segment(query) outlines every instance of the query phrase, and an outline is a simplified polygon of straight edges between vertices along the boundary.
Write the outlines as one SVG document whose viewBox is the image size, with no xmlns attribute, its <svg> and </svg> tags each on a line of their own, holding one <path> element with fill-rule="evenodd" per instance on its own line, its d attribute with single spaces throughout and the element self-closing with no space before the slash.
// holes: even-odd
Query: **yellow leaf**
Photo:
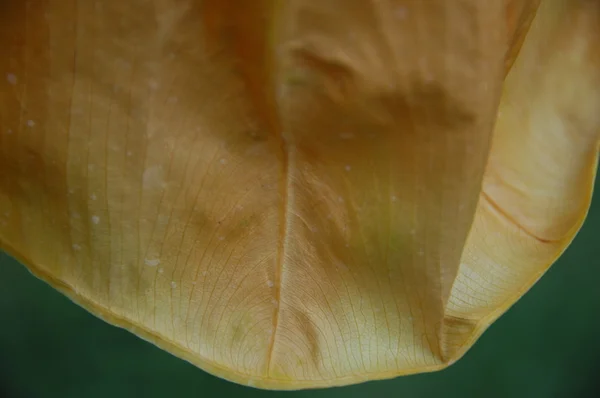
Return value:
<svg viewBox="0 0 600 398">
<path fill-rule="evenodd" d="M 141 337 L 221 378 L 266 389 L 296 389 L 342 385 L 442 369 L 460 358 L 489 325 L 526 292 L 571 242 L 587 215 L 597 163 L 600 138 L 600 3 L 595 1 L 365 0 L 144 0 L 93 2 L 83 0 L 34 2 L 10 0 L 0 4 L 0 162 L 0 246 L 27 266 L 33 273 L 94 314 Z"/>
</svg>

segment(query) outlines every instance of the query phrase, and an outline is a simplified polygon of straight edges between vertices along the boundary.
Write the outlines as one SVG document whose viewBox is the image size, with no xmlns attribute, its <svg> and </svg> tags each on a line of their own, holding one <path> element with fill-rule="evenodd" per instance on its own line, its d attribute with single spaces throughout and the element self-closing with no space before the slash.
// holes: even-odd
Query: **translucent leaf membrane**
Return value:
<svg viewBox="0 0 600 398">
<path fill-rule="evenodd" d="M 600 132 L 600 3 L 593 1 L 574 2 L 553 0 L 542 2 L 518 57 L 506 80 L 479 204 L 447 310 L 447 329 L 448 349 L 450 353 L 463 353 L 489 324 L 504 312 L 535 283 L 571 242 L 587 215 L 597 168 Z"/>
<path fill-rule="evenodd" d="M 246 1 L 133 0 L 128 2 L 50 1 L 42 3 L 11 1 L 0 4 L 0 110 L 0 246 L 25 264 L 31 271 L 89 311 L 222 378 L 264 389 L 294 389 L 340 385 L 440 369 L 458 359 L 484 330 L 531 286 L 568 245 L 586 216 L 597 164 L 600 96 L 600 5 L 593 1 L 523 1 L 487 2 L 475 1 L 250 0 Z"/>
</svg>

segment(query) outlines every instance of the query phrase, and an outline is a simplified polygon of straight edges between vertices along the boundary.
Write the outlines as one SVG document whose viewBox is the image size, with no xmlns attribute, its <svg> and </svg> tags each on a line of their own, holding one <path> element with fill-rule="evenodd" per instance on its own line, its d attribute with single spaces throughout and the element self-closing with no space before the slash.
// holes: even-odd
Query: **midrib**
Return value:
<svg viewBox="0 0 600 398">
<path fill-rule="evenodd" d="M 271 375 L 272 358 L 279 326 L 279 321 L 281 302 L 281 289 L 282 273 L 289 242 L 291 210 L 293 206 L 292 194 L 293 190 L 292 183 L 292 173 L 290 170 L 293 164 L 294 154 L 294 148 L 282 136 L 281 143 L 281 148 L 283 152 L 283 160 L 281 186 L 281 195 L 282 201 L 280 214 L 279 235 L 279 241 L 275 266 L 274 283 L 274 305 L 277 307 L 274 309 L 273 322 L 270 341 L 267 352 L 267 360 L 266 362 L 267 376 Z"/>
<path fill-rule="evenodd" d="M 274 272 L 274 306 L 273 321 L 269 345 L 267 349 L 266 366 L 267 378 L 272 375 L 272 361 L 279 328 L 279 320 L 281 308 L 281 290 L 283 269 L 289 244 L 290 228 L 290 219 L 292 214 L 293 200 L 293 168 L 295 164 L 295 147 L 289 135 L 292 127 L 286 121 L 286 115 L 290 114 L 289 109 L 287 88 L 283 79 L 282 62 L 277 50 L 280 40 L 287 37 L 287 33 L 293 29 L 294 12 L 293 1 L 272 12 L 274 17 L 271 33 L 268 38 L 268 53 L 272 74 L 271 94 L 275 100 L 270 103 L 277 104 L 275 113 L 278 117 L 277 123 L 282 159 L 282 165 L 280 182 L 281 202 L 281 208 L 279 220 L 278 246 Z"/>
</svg>

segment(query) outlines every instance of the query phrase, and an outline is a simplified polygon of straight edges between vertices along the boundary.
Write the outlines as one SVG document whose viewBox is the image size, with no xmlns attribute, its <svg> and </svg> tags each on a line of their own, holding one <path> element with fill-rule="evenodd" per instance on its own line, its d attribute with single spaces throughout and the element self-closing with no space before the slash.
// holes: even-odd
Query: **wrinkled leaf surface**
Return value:
<svg viewBox="0 0 600 398">
<path fill-rule="evenodd" d="M 8 0 L 0 4 L 0 246 L 44 280 L 99 317 L 130 331 L 218 376 L 261 388 L 288 389 L 333 386 L 440 369 L 459 359 L 489 325 L 523 295 L 567 247 L 586 217 L 597 163 L 600 122 L 600 2 L 588 0 L 496 1 L 223 0 L 31 1 Z"/>
</svg>

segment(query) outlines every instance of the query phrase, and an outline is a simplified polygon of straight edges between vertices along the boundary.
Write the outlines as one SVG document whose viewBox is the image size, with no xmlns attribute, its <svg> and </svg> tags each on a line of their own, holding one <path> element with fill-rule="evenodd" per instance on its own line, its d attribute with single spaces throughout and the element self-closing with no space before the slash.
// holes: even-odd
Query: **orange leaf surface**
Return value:
<svg viewBox="0 0 600 398">
<path fill-rule="evenodd" d="M 0 244 L 35 274 L 91 312 L 222 378 L 266 389 L 296 389 L 342 385 L 441 369 L 458 360 L 487 328 L 531 287 L 571 242 L 587 215 L 598 158 L 600 135 L 600 3 L 596 1 L 364 0 L 140 0 L 120 1 L 50 0 L 43 2 L 5 1 L 0 4 Z"/>
</svg>

